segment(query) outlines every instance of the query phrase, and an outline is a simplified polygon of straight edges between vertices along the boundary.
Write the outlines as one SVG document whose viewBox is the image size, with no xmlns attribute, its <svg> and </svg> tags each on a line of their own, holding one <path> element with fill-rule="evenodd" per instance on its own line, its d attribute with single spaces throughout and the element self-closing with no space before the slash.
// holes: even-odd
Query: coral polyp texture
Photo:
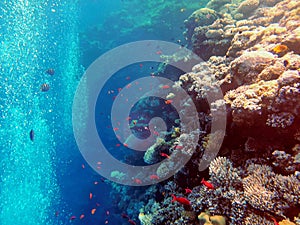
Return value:
<svg viewBox="0 0 300 225">
<path fill-rule="evenodd" d="M 159 224 L 212 224 L 245 225 L 300 224 L 300 74 L 300 0 L 271 0 L 221 1 L 211 0 L 205 7 L 197 10 L 184 21 L 187 46 L 204 60 L 194 66 L 192 70 L 180 76 L 175 85 L 182 87 L 192 98 L 198 111 L 200 128 L 189 134 L 180 132 L 180 128 L 170 133 L 167 139 L 158 138 L 157 143 L 150 147 L 144 156 L 144 161 L 149 164 L 161 161 L 160 151 L 170 155 L 183 151 L 191 155 L 189 162 L 171 178 L 154 186 L 141 188 L 122 187 L 123 194 L 134 192 L 138 199 L 119 199 L 120 208 L 140 221 L 142 225 Z M 208 145 L 213 145 L 221 136 L 221 131 L 210 132 L 213 123 L 212 111 L 218 111 L 222 105 L 226 104 L 227 122 L 225 138 L 217 156 L 211 160 L 209 168 L 203 171 L 198 167 L 202 158 L 207 156 L 206 149 Z M 208 93 L 219 88 L 223 89 L 223 97 L 209 104 L 207 101 Z M 199 136 L 198 143 L 190 143 L 194 136 Z M 158 174 L 167 173 L 162 164 Z M 175 201 L 173 195 L 182 200 Z M 182 108 L 188 102 L 182 101 Z M 165 56 L 169 61 L 172 57 Z"/>
</svg>

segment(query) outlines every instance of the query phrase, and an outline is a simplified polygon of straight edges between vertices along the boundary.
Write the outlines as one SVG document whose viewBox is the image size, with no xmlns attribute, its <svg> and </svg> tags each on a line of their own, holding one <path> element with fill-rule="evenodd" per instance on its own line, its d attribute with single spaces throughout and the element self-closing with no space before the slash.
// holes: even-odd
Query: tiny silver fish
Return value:
<svg viewBox="0 0 300 225">
<path fill-rule="evenodd" d="M 41 91 L 43 92 L 45 92 L 49 91 L 50 88 L 49 84 L 47 84 L 45 83 L 41 85 Z"/>
<path fill-rule="evenodd" d="M 34 141 L 34 130 L 31 130 L 29 134 L 31 142 L 32 141 Z"/>
</svg>

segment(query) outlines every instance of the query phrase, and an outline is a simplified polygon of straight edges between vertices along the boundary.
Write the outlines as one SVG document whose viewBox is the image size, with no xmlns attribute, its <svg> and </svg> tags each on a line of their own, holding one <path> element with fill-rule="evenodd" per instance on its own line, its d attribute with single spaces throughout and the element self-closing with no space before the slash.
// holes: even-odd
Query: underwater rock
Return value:
<svg viewBox="0 0 300 225">
<path fill-rule="evenodd" d="M 232 2 L 230 1 L 232 0 L 211 0 L 207 3 L 206 7 L 212 9 L 217 10 L 215 11 L 220 11 L 223 7 L 225 5 Z"/>
<path fill-rule="evenodd" d="M 188 42 L 190 42 L 194 52 L 198 55 L 205 60 L 208 60 L 212 56 L 224 56 L 230 46 L 231 40 L 234 35 L 234 33 L 227 30 L 231 30 L 232 26 L 235 22 L 230 18 L 224 18 L 220 18 L 215 20 L 213 24 L 206 26 L 202 25 L 194 28 L 194 32 L 190 39 L 187 35 Z"/>
<path fill-rule="evenodd" d="M 275 58 L 273 54 L 266 51 L 252 51 L 250 52 L 246 52 L 232 62 L 230 66 L 231 66 L 231 74 L 233 78 L 233 79 L 237 80 L 238 84 L 247 84 L 254 83 L 257 79 L 258 75 L 267 67 L 275 62 Z"/>
<path fill-rule="evenodd" d="M 217 12 L 216 14 L 215 10 L 207 8 L 202 8 L 192 13 L 184 22 L 186 29 L 186 30 L 184 33 L 185 37 L 189 40 L 192 38 L 194 31 L 195 28 L 201 26 L 206 26 L 212 24 L 218 17 Z"/>
<path fill-rule="evenodd" d="M 257 9 L 260 3 L 260 1 L 258 0 L 245 0 L 247 1 L 243 1 L 239 6 L 237 10 L 238 12 L 243 14 L 244 16 L 248 16 L 252 14 L 253 13 L 255 9 Z"/>
</svg>

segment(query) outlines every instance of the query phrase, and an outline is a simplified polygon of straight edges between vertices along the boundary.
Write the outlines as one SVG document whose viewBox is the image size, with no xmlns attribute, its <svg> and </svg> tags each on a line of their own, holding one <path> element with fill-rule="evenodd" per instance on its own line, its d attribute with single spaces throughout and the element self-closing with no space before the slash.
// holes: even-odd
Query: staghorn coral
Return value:
<svg viewBox="0 0 300 225">
<path fill-rule="evenodd" d="M 290 208 L 296 207 L 299 205 L 300 201 L 299 195 L 300 191 L 300 181 L 293 175 L 288 176 L 284 176 L 279 174 L 275 174 L 270 167 L 259 165 L 252 165 L 247 168 L 248 174 L 243 180 L 244 193 L 248 203 L 256 209 L 263 211 L 271 212 L 284 217 Z"/>
<path fill-rule="evenodd" d="M 209 173 L 214 182 L 219 186 L 230 187 L 234 186 L 239 185 L 241 181 L 241 177 L 239 176 L 238 171 L 236 168 L 234 168 L 230 160 L 229 160 L 225 157 L 217 157 L 217 158 L 213 160 L 210 164 L 209 171 Z"/>
<path fill-rule="evenodd" d="M 274 225 L 274 222 L 266 219 L 266 218 L 257 214 L 251 213 L 245 218 L 245 220 L 243 224 L 246 225 Z"/>
</svg>

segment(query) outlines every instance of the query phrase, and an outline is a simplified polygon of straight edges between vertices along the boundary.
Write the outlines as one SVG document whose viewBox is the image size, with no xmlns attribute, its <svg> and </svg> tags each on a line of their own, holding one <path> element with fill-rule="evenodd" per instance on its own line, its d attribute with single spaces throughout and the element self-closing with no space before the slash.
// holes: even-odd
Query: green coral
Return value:
<svg viewBox="0 0 300 225">
<path fill-rule="evenodd" d="M 110 175 L 112 178 L 116 178 L 116 179 L 120 180 L 124 179 L 125 174 L 119 171 L 112 171 Z"/>
</svg>

